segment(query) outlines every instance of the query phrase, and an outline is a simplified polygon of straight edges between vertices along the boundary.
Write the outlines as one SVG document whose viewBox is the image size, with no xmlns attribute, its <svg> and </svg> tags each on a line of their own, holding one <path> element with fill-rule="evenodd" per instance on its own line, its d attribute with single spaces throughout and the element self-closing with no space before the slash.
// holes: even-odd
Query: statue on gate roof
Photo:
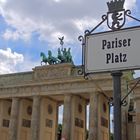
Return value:
<svg viewBox="0 0 140 140">
<path fill-rule="evenodd" d="M 60 42 L 61 47 L 59 48 L 58 49 L 57 57 L 52 56 L 52 53 L 49 49 L 48 53 L 48 57 L 47 58 L 43 52 L 40 53 L 41 59 L 42 57 L 41 66 L 43 62 L 46 64 L 52 65 L 52 64 L 67 63 L 72 63 L 73 65 L 73 62 L 71 52 L 71 48 L 66 49 L 68 48 L 63 48 L 64 42 L 64 35 L 63 37 L 59 38 L 61 37 L 57 38 L 61 41 Z"/>
</svg>

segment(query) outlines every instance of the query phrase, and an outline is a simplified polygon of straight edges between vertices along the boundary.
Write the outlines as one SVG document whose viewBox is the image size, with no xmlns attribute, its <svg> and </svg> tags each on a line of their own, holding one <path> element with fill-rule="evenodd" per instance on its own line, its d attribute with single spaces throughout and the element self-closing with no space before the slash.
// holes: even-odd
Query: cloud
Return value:
<svg viewBox="0 0 140 140">
<path fill-rule="evenodd" d="M 140 70 L 136 70 L 134 73 L 133 77 L 136 78 L 140 77 Z"/>
<path fill-rule="evenodd" d="M 125 8 L 127 9 L 131 9 L 135 7 L 136 5 L 136 1 L 138 0 L 133 0 L 129 1 L 127 0 L 125 3 Z"/>
<path fill-rule="evenodd" d="M 5 49 L 7 50 L 0 49 L 0 74 L 9 73 L 15 72 L 16 70 L 16 65 L 23 62 L 24 58 L 23 55 L 15 52 L 11 52 L 13 51 L 9 48 Z"/>
<path fill-rule="evenodd" d="M 5 40 L 12 40 L 17 41 L 15 40 L 23 39 L 25 41 L 29 41 L 31 36 L 31 34 L 27 32 L 19 32 L 18 30 L 14 31 L 10 30 L 11 29 L 6 29 L 6 30 L 2 36 Z"/>
<path fill-rule="evenodd" d="M 30 56 L 25 55 L 24 57 L 24 61 L 21 63 L 17 65 L 16 66 L 15 68 L 16 72 L 30 71 L 32 71 L 33 68 L 37 66 L 41 66 L 41 61 L 39 60 L 35 61 L 34 62 Z"/>
<path fill-rule="evenodd" d="M 56 40 L 57 33 L 61 33 L 65 36 L 66 40 L 72 41 L 76 39 L 77 41 L 77 36 L 78 36 L 82 33 L 88 28 L 90 28 L 95 27 L 98 22 L 101 18 L 102 14 L 106 13 L 107 12 L 107 8 L 106 3 L 108 0 L 102 1 L 103 2 L 99 1 L 87 0 L 89 1 L 81 0 L 45 0 L 47 1 L 41 0 L 12 0 L 8 1 L 4 0 L 0 0 L 0 8 L 1 13 L 8 25 L 14 29 L 14 31 L 12 31 L 6 30 L 3 36 L 6 39 L 14 39 L 12 40 L 20 39 L 27 40 L 31 38 L 32 34 L 32 33 L 36 32 L 39 36 L 40 41 L 41 40 L 45 40 L 49 42 L 54 42 L 55 38 Z M 126 2 L 125 7 L 129 8 L 129 9 L 134 7 L 136 2 L 136 0 L 126 0 Z"/>
<path fill-rule="evenodd" d="M 31 71 L 33 70 L 31 69 L 39 65 L 40 67 L 40 60 L 36 61 L 33 61 L 31 57 L 30 56 L 21 54 L 13 51 L 9 48 L 5 49 L 4 51 L 4 49 L 0 49 L 0 74 L 14 73 L 16 72 Z"/>
</svg>

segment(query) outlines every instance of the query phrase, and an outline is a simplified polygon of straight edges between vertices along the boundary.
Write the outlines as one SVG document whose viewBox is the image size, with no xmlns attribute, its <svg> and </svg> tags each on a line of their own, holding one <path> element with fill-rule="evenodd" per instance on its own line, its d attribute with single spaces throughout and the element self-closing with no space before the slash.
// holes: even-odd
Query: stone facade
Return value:
<svg viewBox="0 0 140 140">
<path fill-rule="evenodd" d="M 58 111 L 58 106 L 64 104 L 63 120 L 62 135 L 62 140 L 86 140 L 87 135 L 86 124 L 86 107 L 89 103 L 90 106 L 89 113 L 89 130 L 88 132 L 89 140 L 109 140 L 109 110 L 108 99 L 112 97 L 113 89 L 112 82 L 112 78 L 110 74 L 98 74 L 90 75 L 89 80 L 85 80 L 83 76 L 78 74 L 78 72 L 82 67 L 74 66 L 70 64 L 56 64 L 58 65 L 40 66 L 36 67 L 30 72 L 10 74 L 4 75 L 0 75 L 0 135 L 3 140 L 41 140 L 45 139 L 50 140 L 57 140 Z M 123 122 L 123 140 L 127 140 L 127 119 L 128 107 L 123 109 L 122 118 Z M 127 73 L 122 78 L 122 96 L 125 95 L 127 90 L 126 83 Z M 139 121 L 139 117 L 136 118 L 137 122 Z M 3 113 L 5 112 L 10 112 L 9 113 Z"/>
</svg>

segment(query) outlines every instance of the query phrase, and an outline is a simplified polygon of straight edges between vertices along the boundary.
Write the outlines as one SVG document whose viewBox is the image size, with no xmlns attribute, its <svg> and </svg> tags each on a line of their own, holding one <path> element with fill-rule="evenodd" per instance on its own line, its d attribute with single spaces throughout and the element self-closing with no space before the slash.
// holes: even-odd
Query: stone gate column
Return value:
<svg viewBox="0 0 140 140">
<path fill-rule="evenodd" d="M 90 102 L 89 117 L 89 140 L 98 140 L 98 93 L 96 92 L 92 93 L 90 93 Z"/>
<path fill-rule="evenodd" d="M 70 140 L 71 130 L 71 100 L 72 96 L 70 95 L 65 95 L 64 100 L 64 106 L 63 119 L 63 123 L 62 134 L 62 138 L 65 138 L 65 140 Z"/>
<path fill-rule="evenodd" d="M 136 96 L 138 97 L 135 96 L 136 109 L 136 140 L 140 140 L 140 96 Z"/>
<path fill-rule="evenodd" d="M 122 132 L 121 130 L 122 134 L 122 140 L 128 140 L 129 139 L 128 136 L 128 114 L 129 104 L 128 104 L 125 106 L 122 105 L 121 108 L 121 122 Z M 122 91 L 121 95 L 122 99 L 126 94 L 128 92 L 126 88 L 127 87 L 122 87 Z M 129 103 L 129 98 L 127 98 L 126 101 L 127 102 Z M 126 80 L 125 82 L 123 78 L 123 81 L 121 81 L 126 83 Z"/>
<path fill-rule="evenodd" d="M 41 100 L 39 96 L 34 96 L 33 99 L 32 116 L 31 119 L 31 140 L 39 140 L 39 129 L 40 131 L 39 127 L 40 121 L 39 122 L 40 118 L 40 100 Z"/>
<path fill-rule="evenodd" d="M 17 140 L 18 128 L 18 122 L 19 108 L 19 98 L 13 98 L 12 100 L 11 115 L 9 129 L 10 140 Z"/>
<path fill-rule="evenodd" d="M 72 96 L 71 105 L 71 138 L 70 136 L 71 140 L 85 140 L 86 134 L 86 99 L 81 97 L 82 96 L 74 95 Z"/>
<path fill-rule="evenodd" d="M 122 140 L 128 140 L 127 135 L 127 127 L 128 127 L 127 123 L 127 119 L 128 113 L 126 111 L 126 107 L 122 107 L 122 113 L 121 111 L 122 121 Z"/>
<path fill-rule="evenodd" d="M 46 97 L 42 97 L 41 99 L 41 103 L 40 108 L 41 106 L 40 115 L 40 127 L 39 140 L 57 140 L 57 134 L 58 136 L 57 132 L 58 134 L 57 129 L 58 131 L 57 127 L 58 125 L 57 119 L 58 121 L 58 116 L 57 111 L 58 113 L 57 106 L 58 102 L 52 99 Z"/>
</svg>

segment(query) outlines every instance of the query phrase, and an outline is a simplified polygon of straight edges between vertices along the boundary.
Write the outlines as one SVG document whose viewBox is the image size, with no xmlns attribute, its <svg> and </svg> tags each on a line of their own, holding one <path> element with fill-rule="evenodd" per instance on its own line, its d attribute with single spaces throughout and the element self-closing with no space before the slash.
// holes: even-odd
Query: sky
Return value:
<svg viewBox="0 0 140 140">
<path fill-rule="evenodd" d="M 85 30 L 88 29 L 90 30 L 96 26 L 101 20 L 101 16 L 107 13 L 108 9 L 106 3 L 109 0 L 0 0 L 0 74 L 18 72 L 31 71 L 35 66 L 39 66 L 41 61 L 40 52 L 44 52 L 47 56 L 47 51 L 52 50 L 54 57 L 57 53 L 57 49 L 61 46 L 58 38 L 64 36 L 64 47 L 69 48 L 70 46 L 75 65 L 80 65 L 82 57 L 81 52 L 81 44 L 77 39 L 79 35 L 83 35 Z M 125 9 L 129 9 L 132 11 L 132 15 L 140 19 L 140 1 L 136 0 L 125 0 Z M 139 24 L 134 21 L 128 19 L 128 26 L 133 26 Z M 106 22 L 99 30 L 107 29 Z"/>
</svg>

